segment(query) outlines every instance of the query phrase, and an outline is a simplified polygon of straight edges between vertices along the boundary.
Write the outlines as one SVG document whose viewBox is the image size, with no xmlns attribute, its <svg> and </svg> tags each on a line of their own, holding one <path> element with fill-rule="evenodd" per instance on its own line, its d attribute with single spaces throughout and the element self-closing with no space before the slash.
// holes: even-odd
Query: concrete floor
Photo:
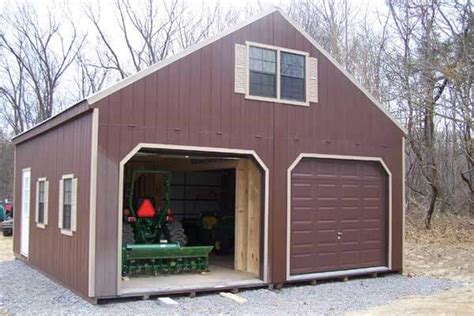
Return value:
<svg viewBox="0 0 474 316">
<path fill-rule="evenodd" d="M 190 290 L 206 289 L 233 286 L 243 286 L 253 284 L 258 285 L 264 283 L 253 274 L 234 270 L 221 265 L 209 264 L 209 272 L 199 273 L 190 273 L 167 275 L 155 277 L 149 276 L 131 277 L 127 280 L 122 280 L 122 294 L 142 293 L 151 292 Z"/>
</svg>

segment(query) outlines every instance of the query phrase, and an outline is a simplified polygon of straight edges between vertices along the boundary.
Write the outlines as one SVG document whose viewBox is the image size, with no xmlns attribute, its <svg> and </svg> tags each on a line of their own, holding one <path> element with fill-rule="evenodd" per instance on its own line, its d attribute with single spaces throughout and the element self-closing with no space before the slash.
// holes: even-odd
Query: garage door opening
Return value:
<svg viewBox="0 0 474 316">
<path fill-rule="evenodd" d="M 243 286 L 262 283 L 263 277 L 264 187 L 263 173 L 252 158 L 245 156 L 218 155 L 193 152 L 182 152 L 151 149 L 140 149 L 124 166 L 123 196 L 122 245 L 122 258 L 121 295 L 144 292 L 174 291 L 213 288 L 225 286 Z"/>
</svg>

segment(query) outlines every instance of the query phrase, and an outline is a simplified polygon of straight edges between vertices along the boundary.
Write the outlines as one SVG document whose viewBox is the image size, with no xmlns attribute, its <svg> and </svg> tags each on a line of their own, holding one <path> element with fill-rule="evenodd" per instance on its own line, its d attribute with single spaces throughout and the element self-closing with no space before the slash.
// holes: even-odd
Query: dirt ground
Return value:
<svg viewBox="0 0 474 316">
<path fill-rule="evenodd" d="M 12 249 L 12 245 L 13 241 L 12 237 L 4 237 L 0 232 L 0 261 L 14 260 Z"/>
<path fill-rule="evenodd" d="M 474 218 L 470 218 L 451 215 L 436 216 L 433 221 L 433 226 L 431 230 L 425 230 L 421 216 L 407 216 L 406 234 L 404 258 L 404 275 L 411 276 L 430 276 L 463 281 L 466 285 L 461 288 L 453 289 L 429 296 L 418 296 L 408 297 L 383 306 L 374 307 L 367 310 L 348 313 L 348 315 L 445 315 L 474 315 Z"/>
</svg>

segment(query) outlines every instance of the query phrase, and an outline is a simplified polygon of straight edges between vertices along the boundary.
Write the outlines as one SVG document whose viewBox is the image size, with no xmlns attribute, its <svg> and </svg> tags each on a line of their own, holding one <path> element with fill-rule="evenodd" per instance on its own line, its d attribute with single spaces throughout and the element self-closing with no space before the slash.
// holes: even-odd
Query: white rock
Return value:
<svg viewBox="0 0 474 316">
<path fill-rule="evenodd" d="M 178 306 L 178 303 L 174 300 L 168 297 L 161 297 L 157 299 L 157 301 L 160 306 L 167 307 L 174 307 Z"/>
</svg>

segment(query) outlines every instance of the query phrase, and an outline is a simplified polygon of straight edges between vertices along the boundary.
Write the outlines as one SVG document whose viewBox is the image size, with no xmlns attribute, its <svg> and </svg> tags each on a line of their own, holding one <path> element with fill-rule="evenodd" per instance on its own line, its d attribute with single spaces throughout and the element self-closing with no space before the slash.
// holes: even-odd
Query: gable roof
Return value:
<svg viewBox="0 0 474 316">
<path fill-rule="evenodd" d="M 282 10 L 278 7 L 274 7 L 269 10 L 263 12 L 212 37 L 195 44 L 175 55 L 159 62 L 128 77 L 121 80 L 116 83 L 97 92 L 78 102 L 74 105 L 60 112 L 46 120 L 40 123 L 28 130 L 17 135 L 12 139 L 14 140 L 56 117 L 62 115 L 70 109 L 78 105 L 83 104 L 85 100 L 90 107 L 95 103 L 107 97 L 117 91 L 128 86 L 149 75 L 181 59 L 206 46 L 211 44 L 232 33 L 241 29 L 254 22 L 263 18 L 268 15 L 277 12 L 292 26 L 299 32 L 357 87 L 361 91 L 406 135 L 408 131 L 397 121 L 379 101 L 369 92 L 343 67 L 320 45 L 304 30 L 298 25 Z M 28 137 L 26 137 L 20 141 L 25 141 Z"/>
</svg>

